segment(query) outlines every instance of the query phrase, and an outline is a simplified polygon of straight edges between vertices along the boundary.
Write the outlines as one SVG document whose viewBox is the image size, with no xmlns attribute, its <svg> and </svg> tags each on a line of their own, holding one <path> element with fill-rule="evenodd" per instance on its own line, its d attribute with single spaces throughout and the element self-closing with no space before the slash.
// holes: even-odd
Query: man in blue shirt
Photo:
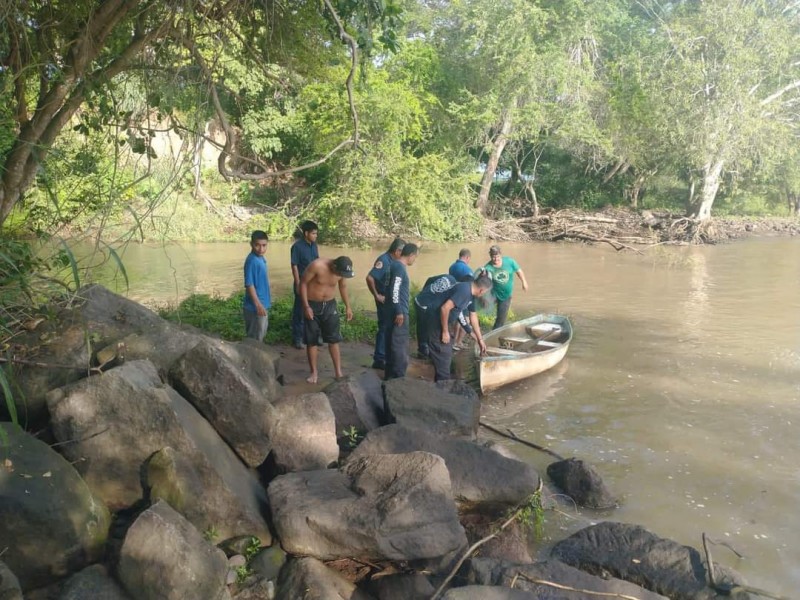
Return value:
<svg viewBox="0 0 800 600">
<path fill-rule="evenodd" d="M 270 287 L 268 276 L 267 262 L 264 256 L 267 248 L 268 236 L 264 231 L 257 230 L 252 232 L 250 245 L 251 250 L 244 263 L 244 277 L 245 293 L 243 305 L 243 313 L 246 333 L 246 337 L 263 342 L 268 326 L 268 310 L 271 305 Z"/>
<path fill-rule="evenodd" d="M 458 282 L 467 281 L 473 278 L 473 272 L 469 265 L 471 257 L 471 250 L 464 248 L 460 250 L 458 258 L 449 268 L 449 274 L 456 278 Z"/>
<path fill-rule="evenodd" d="M 420 310 L 418 314 L 424 319 L 423 329 L 428 342 L 429 354 L 434 366 L 436 382 L 450 379 L 450 365 L 452 358 L 452 348 L 448 324 L 451 311 L 455 311 L 462 325 L 478 343 L 481 353 L 487 351 L 482 337 L 475 309 L 474 299 L 482 295 L 492 288 L 491 278 L 485 273 L 483 273 L 471 282 L 458 282 L 450 275 L 443 275 L 436 278 L 417 295 L 415 302 Z M 466 310 L 469 314 L 469 324 L 463 314 Z"/>
<path fill-rule="evenodd" d="M 388 250 L 377 258 L 372 268 L 366 276 L 366 282 L 369 290 L 375 300 L 378 324 L 378 328 L 375 343 L 372 368 L 385 370 L 385 354 L 386 338 L 393 316 L 389 314 L 386 299 L 387 288 L 386 284 L 388 280 L 390 267 L 394 261 L 398 259 L 406 242 L 397 237 L 391 244 Z"/>
<path fill-rule="evenodd" d="M 294 293 L 294 300 L 291 329 L 292 329 L 293 346 L 298 349 L 303 349 L 304 327 L 304 312 L 300 294 L 300 282 L 303 274 L 308 265 L 319 257 L 318 247 L 316 241 L 318 234 L 318 225 L 312 221 L 307 220 L 300 223 L 300 231 L 302 235 L 291 247 L 291 267 L 294 283 L 293 289 Z"/>
<path fill-rule="evenodd" d="M 409 363 L 408 346 L 410 336 L 409 329 L 409 315 L 410 281 L 407 270 L 415 261 L 419 252 L 418 246 L 412 243 L 404 245 L 398 258 L 392 262 L 389 270 L 387 296 L 385 301 L 386 311 L 386 318 L 389 322 L 385 344 L 385 380 L 404 377 Z"/>
</svg>

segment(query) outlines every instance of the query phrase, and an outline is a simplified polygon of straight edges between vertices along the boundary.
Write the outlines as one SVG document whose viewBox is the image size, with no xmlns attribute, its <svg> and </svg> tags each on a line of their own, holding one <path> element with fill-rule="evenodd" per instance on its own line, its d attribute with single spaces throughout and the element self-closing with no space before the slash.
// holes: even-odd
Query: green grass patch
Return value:
<svg viewBox="0 0 800 600">
<path fill-rule="evenodd" d="M 238 292 L 226 298 L 202 294 L 196 294 L 188 297 L 176 306 L 161 307 L 158 312 L 162 318 L 173 322 L 189 324 L 230 341 L 238 341 L 244 338 L 244 324 L 242 312 L 244 292 Z M 269 312 L 269 326 L 265 342 L 269 344 L 292 344 L 291 319 L 293 304 L 293 295 L 274 299 Z M 344 318 L 345 313 L 343 303 L 338 303 L 341 317 L 341 331 L 344 341 L 374 341 L 377 330 L 377 322 L 373 313 L 355 309 L 353 321 L 347 322 Z"/>
</svg>

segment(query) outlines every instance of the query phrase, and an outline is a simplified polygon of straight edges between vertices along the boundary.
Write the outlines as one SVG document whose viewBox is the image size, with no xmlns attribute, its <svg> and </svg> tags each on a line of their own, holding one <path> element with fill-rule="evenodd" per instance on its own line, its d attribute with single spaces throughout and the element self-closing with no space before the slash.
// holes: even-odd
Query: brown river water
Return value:
<svg viewBox="0 0 800 600">
<path fill-rule="evenodd" d="M 582 458 L 597 466 L 612 491 L 622 497 L 621 508 L 598 514 L 562 506 L 563 514 L 547 512 L 547 536 L 557 539 L 597 519 L 638 523 L 655 533 L 702 550 L 701 533 L 726 542 L 745 557 L 741 559 L 723 546 L 712 546 L 713 560 L 741 571 L 752 585 L 793 598 L 800 597 L 800 408 L 800 239 L 758 238 L 712 247 L 655 247 L 618 253 L 609 247 L 560 244 L 502 244 L 504 253 L 518 260 L 531 286 L 526 294 L 517 281 L 512 309 L 519 318 L 539 312 L 555 312 L 569 316 L 576 332 L 567 358 L 553 370 L 485 396 L 482 418 L 560 454 Z M 145 304 L 175 302 L 193 292 L 229 294 L 240 287 L 247 244 L 130 245 L 121 252 L 131 285 L 126 295 Z M 355 306 L 372 306 L 363 277 L 382 249 L 345 249 L 321 246 L 321 256 L 351 255 L 357 274 L 348 287 Z M 459 252 L 456 245 L 426 246 L 409 274 L 418 286 L 429 276 L 446 271 Z M 273 295 L 290 290 L 289 243 L 271 241 L 267 255 Z M 553 458 L 509 441 L 515 452 L 543 472 Z M 473 267 L 484 264 L 490 243 L 471 244 Z M 115 289 L 109 274 L 103 283 Z"/>
</svg>

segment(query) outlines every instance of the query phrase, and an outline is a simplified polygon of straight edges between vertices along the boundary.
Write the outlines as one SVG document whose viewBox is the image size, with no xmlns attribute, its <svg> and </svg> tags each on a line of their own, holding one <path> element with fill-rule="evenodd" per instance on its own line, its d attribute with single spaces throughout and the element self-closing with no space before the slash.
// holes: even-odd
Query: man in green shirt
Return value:
<svg viewBox="0 0 800 600">
<path fill-rule="evenodd" d="M 483 267 L 491 275 L 493 283 L 492 292 L 496 300 L 496 319 L 492 329 L 497 329 L 505 324 L 511 303 L 514 282 L 513 278 L 515 274 L 520 278 L 524 292 L 529 288 L 525 276 L 518 263 L 512 258 L 503 256 L 499 246 L 494 245 L 489 249 L 490 261 Z"/>
</svg>

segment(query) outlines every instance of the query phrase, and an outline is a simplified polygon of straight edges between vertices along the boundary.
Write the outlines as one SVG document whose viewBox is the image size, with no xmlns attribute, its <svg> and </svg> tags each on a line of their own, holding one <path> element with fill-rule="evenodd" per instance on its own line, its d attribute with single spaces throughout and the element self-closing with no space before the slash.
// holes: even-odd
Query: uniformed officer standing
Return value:
<svg viewBox="0 0 800 600">
<path fill-rule="evenodd" d="M 385 354 L 386 358 L 385 376 L 386 380 L 405 376 L 409 361 L 408 346 L 410 337 L 409 328 L 409 313 L 410 281 L 407 270 L 415 261 L 419 252 L 418 245 L 409 243 L 404 246 L 398 259 L 392 262 L 389 273 L 386 304 L 388 325 Z"/>
<path fill-rule="evenodd" d="M 377 258 L 372 268 L 366 276 L 366 283 L 375 300 L 378 324 L 378 328 L 375 343 L 372 368 L 384 370 L 385 366 L 385 357 L 386 337 L 393 317 L 390 313 L 386 297 L 389 272 L 392 263 L 399 258 L 406 242 L 398 237 L 391 244 L 388 250 Z"/>
</svg>

